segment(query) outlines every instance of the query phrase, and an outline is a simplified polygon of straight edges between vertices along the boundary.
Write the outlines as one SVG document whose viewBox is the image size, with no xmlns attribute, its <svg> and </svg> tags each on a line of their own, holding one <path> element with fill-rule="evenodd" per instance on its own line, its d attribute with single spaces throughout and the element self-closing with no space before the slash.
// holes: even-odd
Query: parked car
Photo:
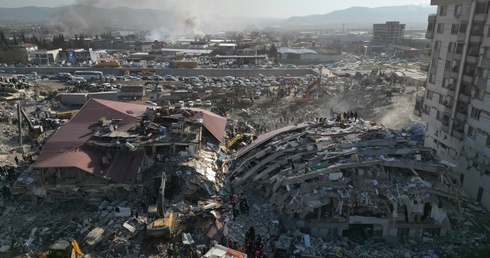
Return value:
<svg viewBox="0 0 490 258">
<path fill-rule="evenodd" d="M 204 106 L 208 107 L 212 106 L 212 104 L 211 100 L 206 100 L 204 104 Z"/>
<path fill-rule="evenodd" d="M 193 107 L 194 106 L 194 102 L 192 101 L 188 101 L 187 106 L 189 107 Z"/>
<path fill-rule="evenodd" d="M 202 106 L 202 102 L 201 99 L 196 99 L 195 103 L 193 103 L 195 104 L 193 105 L 197 107 Z"/>
<path fill-rule="evenodd" d="M 145 101 L 144 104 L 150 106 L 158 106 L 158 104 L 152 101 Z"/>
</svg>

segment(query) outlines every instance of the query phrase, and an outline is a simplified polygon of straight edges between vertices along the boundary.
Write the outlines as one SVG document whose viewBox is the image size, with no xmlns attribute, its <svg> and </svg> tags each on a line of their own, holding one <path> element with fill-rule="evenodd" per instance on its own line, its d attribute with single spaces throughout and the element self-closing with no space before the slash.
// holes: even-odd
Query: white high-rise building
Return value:
<svg viewBox="0 0 490 258">
<path fill-rule="evenodd" d="M 423 66 L 428 73 L 425 97 L 417 99 L 416 111 L 428 125 L 425 140 L 425 145 L 435 149 L 440 157 L 456 165 L 459 176 L 460 182 L 468 194 L 490 210 L 490 21 L 489 10 L 490 2 L 482 0 L 431 0 L 431 5 L 438 5 L 437 13 L 428 17 L 429 24 L 426 37 L 431 39 L 430 62 L 428 66 Z"/>
</svg>

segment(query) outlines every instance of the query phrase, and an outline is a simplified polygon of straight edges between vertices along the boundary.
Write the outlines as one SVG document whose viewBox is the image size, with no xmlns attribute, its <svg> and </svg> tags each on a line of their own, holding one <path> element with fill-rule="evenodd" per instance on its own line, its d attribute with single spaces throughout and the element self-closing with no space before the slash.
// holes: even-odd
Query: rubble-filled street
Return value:
<svg viewBox="0 0 490 258">
<path fill-rule="evenodd" d="M 129 102 L 91 98 L 78 110 L 60 103 L 59 98 L 25 98 L 1 103 L 1 135 L 0 158 L 2 170 L 2 198 L 0 202 L 0 257 L 40 257 L 59 240 L 65 240 L 86 257 L 219 257 L 220 250 L 232 257 L 482 257 L 488 254 L 489 213 L 466 196 L 449 162 L 437 158 L 431 149 L 423 147 L 425 125 L 411 115 L 418 88 L 398 73 L 376 70 L 365 74 L 359 72 L 347 78 L 329 72 L 321 78 L 299 79 L 277 78 L 278 83 L 262 96 L 243 103 L 242 96 L 254 95 L 248 88 L 222 89 L 212 98 L 213 106 L 209 108 L 171 105 L 143 105 L 145 99 Z M 21 89 L 34 97 L 34 88 Z M 19 127 L 22 132 L 22 146 L 19 137 Z M 36 133 L 39 124 L 44 129 Z"/>
</svg>

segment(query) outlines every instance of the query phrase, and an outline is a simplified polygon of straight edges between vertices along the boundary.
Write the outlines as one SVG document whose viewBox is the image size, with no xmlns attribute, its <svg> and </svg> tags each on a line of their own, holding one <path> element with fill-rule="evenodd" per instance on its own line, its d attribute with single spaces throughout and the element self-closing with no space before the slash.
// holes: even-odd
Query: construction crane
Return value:
<svg viewBox="0 0 490 258">
<path fill-rule="evenodd" d="M 315 85 L 318 85 L 319 90 L 320 89 L 321 81 L 321 77 L 319 77 L 308 86 L 303 97 L 297 97 L 295 98 L 295 102 L 299 104 L 300 103 L 305 103 L 308 101 L 310 92 Z"/>
</svg>

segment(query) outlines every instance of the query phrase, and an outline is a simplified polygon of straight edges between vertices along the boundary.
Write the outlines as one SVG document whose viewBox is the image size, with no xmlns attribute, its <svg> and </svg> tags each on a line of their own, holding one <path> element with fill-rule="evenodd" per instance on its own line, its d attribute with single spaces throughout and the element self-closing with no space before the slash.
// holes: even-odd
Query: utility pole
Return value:
<svg viewBox="0 0 490 258">
<path fill-rule="evenodd" d="M 21 107 L 20 100 L 17 105 L 17 109 L 18 127 L 18 132 L 19 142 L 19 146 L 21 146 L 23 145 L 22 138 L 22 122 Z"/>
</svg>

